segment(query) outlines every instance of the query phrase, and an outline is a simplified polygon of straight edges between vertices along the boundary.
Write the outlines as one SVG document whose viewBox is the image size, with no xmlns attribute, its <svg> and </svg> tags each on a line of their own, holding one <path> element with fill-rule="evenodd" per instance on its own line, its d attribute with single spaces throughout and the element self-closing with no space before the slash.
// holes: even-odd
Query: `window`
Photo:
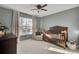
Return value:
<svg viewBox="0 0 79 59">
<path fill-rule="evenodd" d="M 19 24 L 19 30 L 20 34 L 19 32 L 20 35 L 25 35 L 32 34 L 32 19 L 30 18 L 20 17 Z"/>
</svg>

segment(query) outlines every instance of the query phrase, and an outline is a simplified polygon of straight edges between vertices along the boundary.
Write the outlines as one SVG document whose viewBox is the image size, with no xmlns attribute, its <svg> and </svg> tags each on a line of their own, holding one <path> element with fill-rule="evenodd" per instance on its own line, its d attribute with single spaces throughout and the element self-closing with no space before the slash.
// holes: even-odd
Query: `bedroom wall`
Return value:
<svg viewBox="0 0 79 59">
<path fill-rule="evenodd" d="M 40 18 L 40 29 L 43 30 L 48 30 L 49 28 L 57 25 L 62 26 L 68 27 L 68 40 L 73 40 L 77 39 L 77 37 L 78 35 L 73 32 L 79 30 L 79 7 L 77 7 L 69 10 L 65 10 L 65 11 L 54 14 Z"/>
<path fill-rule="evenodd" d="M 4 25 L 9 28 L 8 32 L 11 32 L 11 24 L 12 12 L 11 10 L 0 7 L 0 22 Z"/>
</svg>

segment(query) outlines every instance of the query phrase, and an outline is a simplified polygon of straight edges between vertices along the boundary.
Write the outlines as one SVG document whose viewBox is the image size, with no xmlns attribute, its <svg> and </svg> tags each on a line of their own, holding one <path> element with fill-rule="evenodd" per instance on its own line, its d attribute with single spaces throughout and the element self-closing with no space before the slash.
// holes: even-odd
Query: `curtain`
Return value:
<svg viewBox="0 0 79 59">
<path fill-rule="evenodd" d="M 19 33 L 18 30 L 19 32 L 18 25 L 19 21 L 18 23 L 19 17 L 19 12 L 18 11 L 14 11 L 13 9 L 12 15 L 11 28 L 11 32 L 17 36 L 17 38 Z"/>
<path fill-rule="evenodd" d="M 32 39 L 35 39 L 35 32 L 37 32 L 37 24 L 36 21 L 37 23 L 36 19 L 37 20 L 36 16 L 32 16 Z"/>
</svg>

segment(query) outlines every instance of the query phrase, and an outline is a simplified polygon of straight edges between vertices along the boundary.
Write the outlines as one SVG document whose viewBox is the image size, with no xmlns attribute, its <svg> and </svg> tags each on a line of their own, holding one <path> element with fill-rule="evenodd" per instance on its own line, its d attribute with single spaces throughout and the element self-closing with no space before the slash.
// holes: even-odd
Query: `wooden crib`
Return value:
<svg viewBox="0 0 79 59">
<path fill-rule="evenodd" d="M 66 42 L 68 41 L 68 28 L 66 27 L 59 26 L 55 26 L 53 27 L 49 27 L 51 28 L 47 31 L 43 32 L 43 40 L 49 42 L 50 42 L 63 47 L 66 48 L 67 44 L 66 46 Z"/>
</svg>

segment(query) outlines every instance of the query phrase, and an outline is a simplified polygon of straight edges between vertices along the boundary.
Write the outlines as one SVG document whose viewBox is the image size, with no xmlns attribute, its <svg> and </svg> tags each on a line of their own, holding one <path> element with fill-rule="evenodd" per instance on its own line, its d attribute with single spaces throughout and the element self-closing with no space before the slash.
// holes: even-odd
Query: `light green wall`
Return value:
<svg viewBox="0 0 79 59">
<path fill-rule="evenodd" d="M 11 32 L 11 24 L 12 12 L 11 10 L 3 8 L 0 7 L 0 22 L 4 25 L 9 28 L 9 31 L 7 32 Z"/>
</svg>

